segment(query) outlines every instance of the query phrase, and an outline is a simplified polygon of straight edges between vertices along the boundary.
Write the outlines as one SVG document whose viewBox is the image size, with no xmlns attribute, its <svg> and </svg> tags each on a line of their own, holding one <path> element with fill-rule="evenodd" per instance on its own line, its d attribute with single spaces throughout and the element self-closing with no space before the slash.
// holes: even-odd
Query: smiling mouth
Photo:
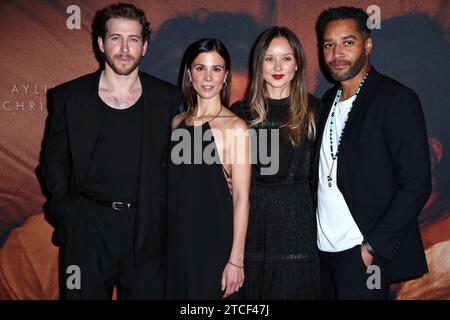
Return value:
<svg viewBox="0 0 450 320">
<path fill-rule="evenodd" d="M 273 78 L 277 80 L 281 79 L 285 76 L 282 74 L 275 74 L 271 76 L 273 77 Z"/>
</svg>

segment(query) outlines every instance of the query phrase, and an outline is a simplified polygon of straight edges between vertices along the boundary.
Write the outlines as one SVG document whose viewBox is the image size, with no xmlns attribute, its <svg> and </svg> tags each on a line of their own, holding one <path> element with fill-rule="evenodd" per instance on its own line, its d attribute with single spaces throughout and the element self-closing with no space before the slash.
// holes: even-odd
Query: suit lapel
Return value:
<svg viewBox="0 0 450 320">
<path fill-rule="evenodd" d="M 157 150 L 152 137 L 156 137 L 161 134 L 158 130 L 157 121 L 162 118 L 157 113 L 157 93 L 152 90 L 154 88 L 151 84 L 149 79 L 140 71 L 139 75 L 143 92 L 142 91 L 143 99 L 143 117 L 141 147 L 140 177 L 138 190 L 138 203 L 141 210 L 144 210 L 145 205 L 145 201 L 140 201 L 139 199 L 144 199 L 148 198 L 149 180 L 149 170 L 155 161 L 159 161 L 158 155 L 154 154 L 150 154 L 151 150 Z"/>
<path fill-rule="evenodd" d="M 80 88 L 76 95 L 69 101 L 67 107 L 67 123 L 75 177 L 77 182 L 77 186 L 81 187 L 90 165 L 98 136 L 98 87 L 101 71 L 97 71 L 86 82 L 84 87 Z"/>
<path fill-rule="evenodd" d="M 147 164 L 149 160 L 149 156 L 146 150 L 152 147 L 148 145 L 150 142 L 148 138 L 150 129 L 149 122 L 147 120 L 150 116 L 152 106 L 151 97 L 152 93 L 150 92 L 150 88 L 144 76 L 140 71 L 139 75 L 141 83 L 143 99 L 143 118 L 141 146 L 141 154 L 140 173 L 139 192 L 142 193 L 143 189 L 146 189 L 141 186 L 145 185 L 146 179 L 145 164 Z"/>
<path fill-rule="evenodd" d="M 378 73 L 372 66 L 368 75 L 356 99 L 353 104 L 352 109 L 347 120 L 345 128 L 342 134 L 341 143 L 339 147 L 339 154 L 341 155 L 344 153 L 340 153 L 351 143 L 351 138 L 358 134 L 353 132 L 356 125 L 364 113 L 364 112 L 376 91 L 375 88 L 377 83 Z M 338 163 L 339 166 L 339 160 Z"/>
</svg>

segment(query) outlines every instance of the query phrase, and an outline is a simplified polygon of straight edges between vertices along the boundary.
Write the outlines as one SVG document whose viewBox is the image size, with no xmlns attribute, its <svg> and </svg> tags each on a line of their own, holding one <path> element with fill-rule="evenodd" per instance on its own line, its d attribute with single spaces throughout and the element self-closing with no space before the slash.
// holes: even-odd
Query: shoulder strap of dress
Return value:
<svg viewBox="0 0 450 320">
<path fill-rule="evenodd" d="M 227 178 L 230 178 L 230 176 L 224 167 L 222 163 L 221 165 L 222 169 Z"/>
</svg>

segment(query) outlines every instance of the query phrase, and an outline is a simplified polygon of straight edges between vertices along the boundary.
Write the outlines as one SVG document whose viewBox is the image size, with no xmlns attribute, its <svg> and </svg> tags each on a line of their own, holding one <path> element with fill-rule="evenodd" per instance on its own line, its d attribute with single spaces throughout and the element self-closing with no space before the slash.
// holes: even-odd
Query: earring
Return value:
<svg viewBox="0 0 450 320">
<path fill-rule="evenodd" d="M 193 80 L 189 79 L 189 85 L 192 86 L 192 81 Z"/>
</svg>

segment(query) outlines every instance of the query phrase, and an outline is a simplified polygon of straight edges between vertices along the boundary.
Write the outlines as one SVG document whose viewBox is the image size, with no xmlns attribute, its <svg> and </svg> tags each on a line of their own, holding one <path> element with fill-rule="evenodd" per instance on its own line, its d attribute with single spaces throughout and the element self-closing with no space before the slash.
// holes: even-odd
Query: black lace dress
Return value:
<svg viewBox="0 0 450 320">
<path fill-rule="evenodd" d="M 262 174 L 261 169 L 270 165 L 263 165 L 265 159 L 258 156 L 258 162 L 252 166 L 252 184 L 250 198 L 250 213 L 245 255 L 245 272 L 244 295 L 245 299 L 314 299 L 319 297 L 319 267 L 316 240 L 316 223 L 309 183 L 310 166 L 312 155 L 312 143 L 305 139 L 299 146 L 294 148 L 290 142 L 283 138 L 280 129 L 279 137 L 273 141 L 279 146 L 279 167 L 275 174 L 269 175 Z M 283 118 L 288 109 L 288 99 L 276 100 L 269 99 L 267 107 L 267 120 L 261 125 L 254 127 L 258 141 L 258 154 L 262 146 L 261 139 L 267 134 L 269 152 L 272 156 L 276 154 L 276 146 L 270 142 L 274 130 L 279 129 L 281 124 Z M 251 118 L 247 103 L 239 102 L 232 106 L 231 110 L 248 122 Z M 311 103 L 317 106 L 318 102 L 314 97 L 309 96 Z"/>
</svg>

